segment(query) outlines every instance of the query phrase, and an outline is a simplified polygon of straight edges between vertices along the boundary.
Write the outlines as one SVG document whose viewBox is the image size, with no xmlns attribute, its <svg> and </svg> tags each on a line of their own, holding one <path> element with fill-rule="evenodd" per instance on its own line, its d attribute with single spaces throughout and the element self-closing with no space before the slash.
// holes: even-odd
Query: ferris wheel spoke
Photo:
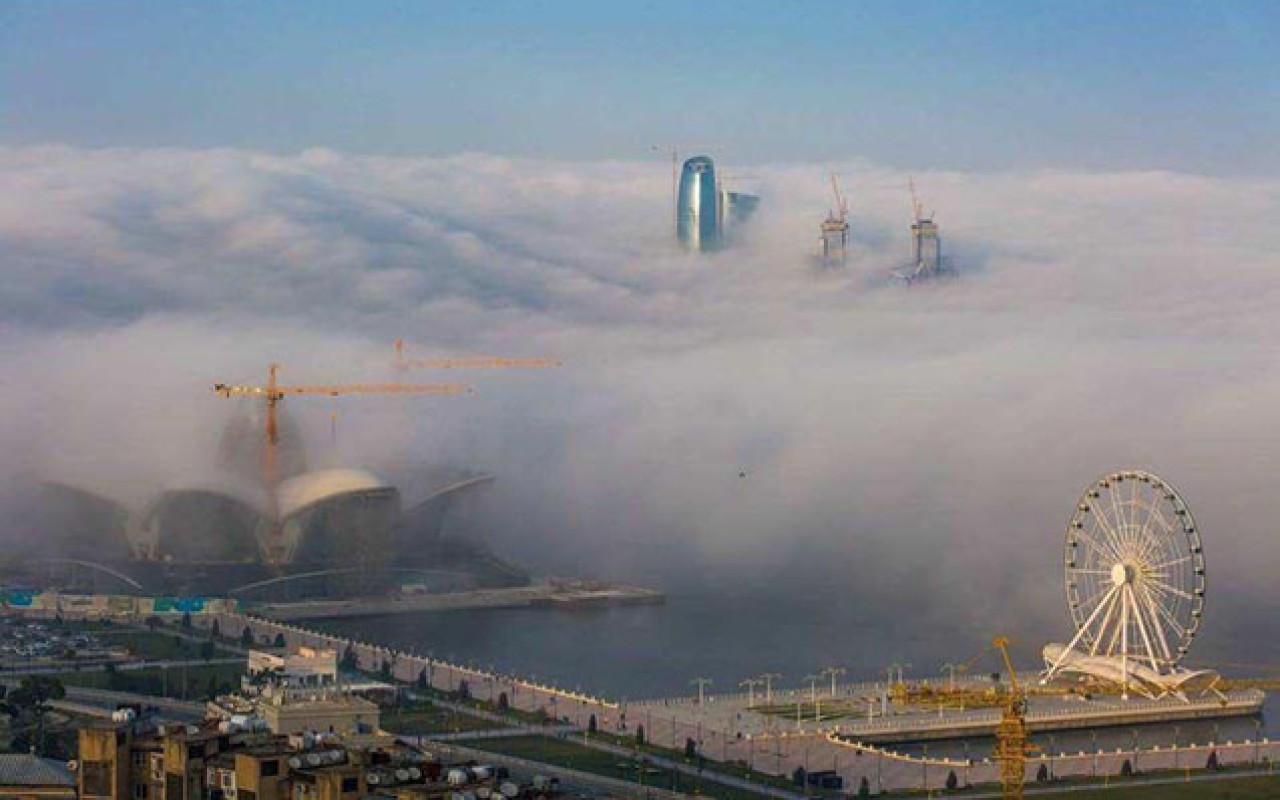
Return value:
<svg viewBox="0 0 1280 800">
<path fill-rule="evenodd" d="M 1113 535 L 1117 543 L 1117 551 L 1122 555 L 1126 554 L 1128 542 L 1125 530 L 1124 515 L 1120 507 L 1115 488 L 1114 483 L 1109 488 L 1108 497 L 1114 516 L 1115 530 Z"/>
<path fill-rule="evenodd" d="M 1088 598 L 1078 604 L 1077 609 L 1082 614 L 1092 614 L 1096 608 L 1095 603 L 1100 604 L 1106 600 L 1106 596 L 1114 587 L 1114 585 L 1099 585 L 1096 589 Z"/>
<path fill-rule="evenodd" d="M 1163 631 L 1166 626 L 1170 634 L 1176 637 L 1177 643 L 1182 643 L 1186 637 L 1186 629 L 1158 599 L 1153 598 L 1153 602 L 1156 609 L 1163 622 L 1160 628 Z"/>
<path fill-rule="evenodd" d="M 1136 529 L 1135 535 L 1141 558 L 1147 560 L 1157 557 L 1161 552 L 1163 545 L 1162 539 L 1152 529 L 1156 511 L 1154 504 L 1150 503 L 1143 503 L 1144 515 L 1141 526 Z"/>
<path fill-rule="evenodd" d="M 1158 580 L 1148 580 L 1147 583 L 1160 591 L 1169 593 L 1187 600 L 1194 602 L 1195 596 L 1179 588 L 1170 585 Z"/>
<path fill-rule="evenodd" d="M 1139 517 L 1140 511 L 1145 510 L 1139 498 L 1141 483 L 1136 480 L 1130 480 L 1132 487 L 1130 494 L 1130 518 L 1129 525 L 1131 534 L 1136 534 L 1139 528 Z"/>
<path fill-rule="evenodd" d="M 1101 528 L 1101 532 L 1107 545 L 1101 543 L 1090 535 L 1086 534 L 1083 529 L 1076 529 L 1074 533 L 1077 537 L 1089 544 L 1093 550 L 1101 556 L 1112 561 L 1121 561 L 1118 549 L 1111 545 L 1114 540 L 1114 533 L 1108 528 L 1095 510 L 1092 516 L 1095 523 Z"/>
<path fill-rule="evenodd" d="M 1167 620 L 1168 615 L 1145 586 L 1140 586 L 1139 589 L 1146 605 L 1164 658 L 1167 663 L 1173 663 L 1172 653 L 1160 617 L 1160 613 L 1164 612 Z"/>
<path fill-rule="evenodd" d="M 1153 670 L 1158 670 L 1158 654 L 1148 633 L 1143 610 L 1131 585 L 1125 585 L 1132 610 L 1132 616 L 1136 621 L 1138 630 L 1149 662 Z"/>
<path fill-rule="evenodd" d="M 1151 569 L 1162 569 L 1170 566 L 1174 566 L 1192 561 L 1192 556 L 1188 555 L 1151 565 Z"/>
<path fill-rule="evenodd" d="M 1097 630 L 1097 635 L 1089 634 L 1092 638 L 1090 655 L 1096 655 L 1106 635 L 1110 621 L 1116 605 L 1116 596 L 1118 587 L 1113 585 L 1107 595 L 1102 604 L 1098 605 L 1100 610 L 1104 605 L 1107 610 Z M 1087 625 L 1082 627 L 1082 631 L 1086 629 Z"/>
</svg>

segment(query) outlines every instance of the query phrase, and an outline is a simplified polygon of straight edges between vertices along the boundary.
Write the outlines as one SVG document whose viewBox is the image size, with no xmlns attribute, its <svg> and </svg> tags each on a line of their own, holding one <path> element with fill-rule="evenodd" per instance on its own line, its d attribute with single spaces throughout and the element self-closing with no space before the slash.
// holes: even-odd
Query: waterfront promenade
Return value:
<svg viewBox="0 0 1280 800">
<path fill-rule="evenodd" d="M 529 712 L 543 711 L 550 717 L 584 730 L 593 715 L 600 731 L 631 736 L 643 725 L 648 743 L 681 751 L 692 738 L 709 760 L 744 763 L 763 773 L 788 776 L 798 768 L 808 771 L 834 771 L 844 779 L 846 789 L 856 790 L 864 779 L 872 790 L 944 788 L 953 772 L 958 786 L 997 782 L 998 766 L 983 757 L 969 760 L 904 756 L 866 742 L 851 741 L 830 731 L 789 729 L 786 719 L 761 722 L 741 713 L 741 695 L 708 696 L 700 706 L 694 698 L 622 703 L 509 675 L 453 664 L 426 656 L 311 630 L 295 624 L 225 611 L 196 618 L 195 624 L 208 628 L 215 619 L 224 635 L 235 637 L 247 626 L 257 641 L 270 645 L 281 634 L 289 645 L 335 649 L 340 655 L 350 648 L 361 669 L 413 684 L 421 679 L 439 691 L 456 692 L 464 681 L 473 698 L 495 702 L 504 694 L 510 707 Z M 1212 754 L 1220 766 L 1269 765 L 1280 759 L 1280 742 L 1259 741 L 1197 742 L 1174 748 L 1135 748 L 1093 752 L 1042 753 L 1027 762 L 1027 779 L 1034 782 L 1044 767 L 1045 774 L 1062 778 L 1118 776 L 1127 771 L 1145 773 L 1204 769 Z M 876 683 L 839 685 L 837 695 L 858 696 L 875 690 Z M 794 703 L 809 692 L 774 693 Z M 848 725 L 845 737 L 855 738 L 857 725 Z"/>
</svg>

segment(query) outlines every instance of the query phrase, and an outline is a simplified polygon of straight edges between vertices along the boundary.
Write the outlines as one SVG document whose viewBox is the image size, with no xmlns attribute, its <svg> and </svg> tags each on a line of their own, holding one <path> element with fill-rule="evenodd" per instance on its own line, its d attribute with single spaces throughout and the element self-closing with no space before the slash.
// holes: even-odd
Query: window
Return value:
<svg viewBox="0 0 1280 800">
<path fill-rule="evenodd" d="M 275 760 L 267 760 L 262 762 L 261 767 L 261 776 L 266 777 L 271 777 L 279 774 L 279 762 Z"/>
<path fill-rule="evenodd" d="M 86 761 L 81 764 L 83 787 L 83 794 L 90 795 L 109 796 L 112 792 L 110 777 L 110 769 L 108 763 L 101 761 Z"/>
<path fill-rule="evenodd" d="M 345 777 L 342 779 L 341 790 L 344 793 L 358 791 L 359 782 L 357 777 Z"/>
<path fill-rule="evenodd" d="M 145 751 L 132 751 L 132 762 L 135 767 L 142 767 L 146 765 L 148 760 L 148 753 Z"/>
<path fill-rule="evenodd" d="M 145 783 L 135 783 L 133 786 L 133 796 L 134 800 L 147 800 L 149 793 L 149 786 Z"/>
</svg>

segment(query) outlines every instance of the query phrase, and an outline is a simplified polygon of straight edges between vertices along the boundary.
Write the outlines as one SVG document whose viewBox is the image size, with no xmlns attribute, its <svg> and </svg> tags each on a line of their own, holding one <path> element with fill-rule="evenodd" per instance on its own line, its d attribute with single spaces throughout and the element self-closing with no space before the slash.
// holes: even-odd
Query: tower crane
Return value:
<svg viewBox="0 0 1280 800">
<path fill-rule="evenodd" d="M 405 357 L 403 339 L 397 339 L 394 344 L 396 369 L 403 370 L 416 368 L 437 369 L 484 369 L 507 368 L 549 368 L 561 366 L 561 361 L 551 358 L 522 358 L 491 356 L 475 356 L 410 359 Z"/>
<path fill-rule="evenodd" d="M 1017 680 L 1017 676 L 1008 652 L 1008 639 L 1002 635 L 993 639 L 993 645 L 1000 653 L 1010 678 L 1010 686 L 1003 705 L 1001 718 L 996 734 L 997 742 L 995 757 L 999 763 L 1003 800 L 1022 800 L 1024 792 L 1026 757 L 1033 749 L 1027 744 L 1026 707 L 1026 697 Z"/>
<path fill-rule="evenodd" d="M 836 174 L 833 170 L 830 174 L 830 181 L 836 205 L 835 209 L 832 213 L 832 217 L 842 222 L 846 220 L 848 212 L 848 205 L 847 200 L 842 194 L 839 187 Z"/>
<path fill-rule="evenodd" d="M 283 385 L 279 383 L 280 364 L 273 363 L 268 366 L 267 385 L 261 386 L 214 383 L 213 392 L 228 398 L 236 396 L 261 397 L 266 403 L 265 431 L 262 468 L 264 481 L 273 505 L 280 478 L 278 471 L 278 451 L 280 438 L 278 422 L 278 406 L 285 397 L 297 396 L 385 395 L 392 394 L 450 396 L 472 393 L 470 388 L 458 383 L 419 384 L 389 383 L 316 384 L 312 385 Z M 283 552 L 279 523 L 273 507 L 272 514 L 271 538 L 267 548 L 267 560 L 274 565 L 282 560 Z"/>
</svg>

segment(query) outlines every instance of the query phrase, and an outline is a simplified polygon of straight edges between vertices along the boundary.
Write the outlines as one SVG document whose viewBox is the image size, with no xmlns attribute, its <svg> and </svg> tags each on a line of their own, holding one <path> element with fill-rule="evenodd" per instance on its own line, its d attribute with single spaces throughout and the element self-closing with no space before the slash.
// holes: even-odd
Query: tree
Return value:
<svg viewBox="0 0 1280 800">
<path fill-rule="evenodd" d="M 950 770 L 944 786 L 949 790 L 955 790 L 958 786 L 958 778 L 954 770 Z"/>
<path fill-rule="evenodd" d="M 43 755 L 51 750 L 45 732 L 46 715 L 51 709 L 50 701 L 65 698 L 65 690 L 59 679 L 41 675 L 23 677 L 20 686 L 6 693 L 2 704 L 3 712 L 12 718 L 11 726 L 16 731 L 24 734 L 26 747 L 34 747 L 38 753 Z M 15 749 L 19 746 L 15 735 Z"/>
<path fill-rule="evenodd" d="M 587 729 L 588 733 L 593 734 L 597 733 L 597 727 L 598 725 L 596 716 L 593 712 L 589 717 Z"/>
<path fill-rule="evenodd" d="M 120 678 L 117 671 L 115 662 L 107 662 L 104 667 L 104 673 L 107 677 L 107 690 L 115 690 L 119 689 L 120 683 Z"/>
<path fill-rule="evenodd" d="M 214 619 L 209 630 L 209 639 L 217 638 L 221 636 L 220 626 L 218 620 Z"/>
<path fill-rule="evenodd" d="M 646 743 L 646 733 L 643 724 L 637 726 L 635 733 L 636 744 L 642 746 Z"/>
<path fill-rule="evenodd" d="M 191 616 L 189 612 L 184 612 L 181 619 L 181 627 L 184 629 L 191 629 L 192 623 Z"/>
<path fill-rule="evenodd" d="M 1215 771 L 1220 769 L 1220 765 L 1216 750 L 1212 750 L 1209 755 L 1206 764 L 1206 769 L 1208 770 Z"/>
<path fill-rule="evenodd" d="M 424 668 L 420 670 L 416 679 L 416 684 L 417 688 L 426 690 L 428 687 L 428 677 L 426 669 Z"/>
<path fill-rule="evenodd" d="M 214 641 L 204 641 L 200 643 L 199 650 L 199 655 L 202 660 L 208 661 L 212 659 L 216 651 L 216 647 Z"/>
<path fill-rule="evenodd" d="M 359 666 L 358 656 L 352 644 L 348 643 L 344 651 L 340 663 L 340 667 L 347 671 L 357 671 Z"/>
<path fill-rule="evenodd" d="M 499 695 L 498 700 L 498 708 L 505 711 L 505 710 L 509 709 L 509 699 L 506 692 L 502 691 Z"/>
<path fill-rule="evenodd" d="M 870 797 L 871 792 L 869 782 L 867 776 L 862 776 L 860 780 L 857 796 L 861 798 L 865 798 Z"/>
<path fill-rule="evenodd" d="M 793 784 L 800 787 L 805 787 L 807 780 L 807 773 L 803 767 L 797 767 L 792 774 L 792 780 Z"/>
<path fill-rule="evenodd" d="M 686 759 L 695 759 L 698 753 L 697 743 L 693 738 L 689 737 L 685 741 L 684 752 Z"/>
<path fill-rule="evenodd" d="M 245 626 L 242 631 L 240 638 L 240 644 L 244 647 L 252 647 L 254 643 L 254 637 L 253 632 L 250 626 Z"/>
<path fill-rule="evenodd" d="M 382 677 L 389 680 L 392 676 L 392 668 L 390 662 L 384 658 L 381 662 L 379 671 Z"/>
<path fill-rule="evenodd" d="M 284 634 L 281 632 L 276 635 L 274 642 L 274 647 L 284 649 L 287 645 L 286 640 Z"/>
<path fill-rule="evenodd" d="M 464 679 L 459 682 L 456 692 L 459 698 L 464 699 L 471 699 L 471 692 L 468 681 Z"/>
<path fill-rule="evenodd" d="M 1123 763 L 1119 774 L 1123 777 L 1131 777 L 1133 774 L 1133 768 L 1130 760 L 1126 759 Z"/>
<path fill-rule="evenodd" d="M 1049 778 L 1049 772 L 1046 764 L 1041 763 L 1037 772 L 1036 781 L 1042 783 L 1048 782 Z"/>
</svg>

